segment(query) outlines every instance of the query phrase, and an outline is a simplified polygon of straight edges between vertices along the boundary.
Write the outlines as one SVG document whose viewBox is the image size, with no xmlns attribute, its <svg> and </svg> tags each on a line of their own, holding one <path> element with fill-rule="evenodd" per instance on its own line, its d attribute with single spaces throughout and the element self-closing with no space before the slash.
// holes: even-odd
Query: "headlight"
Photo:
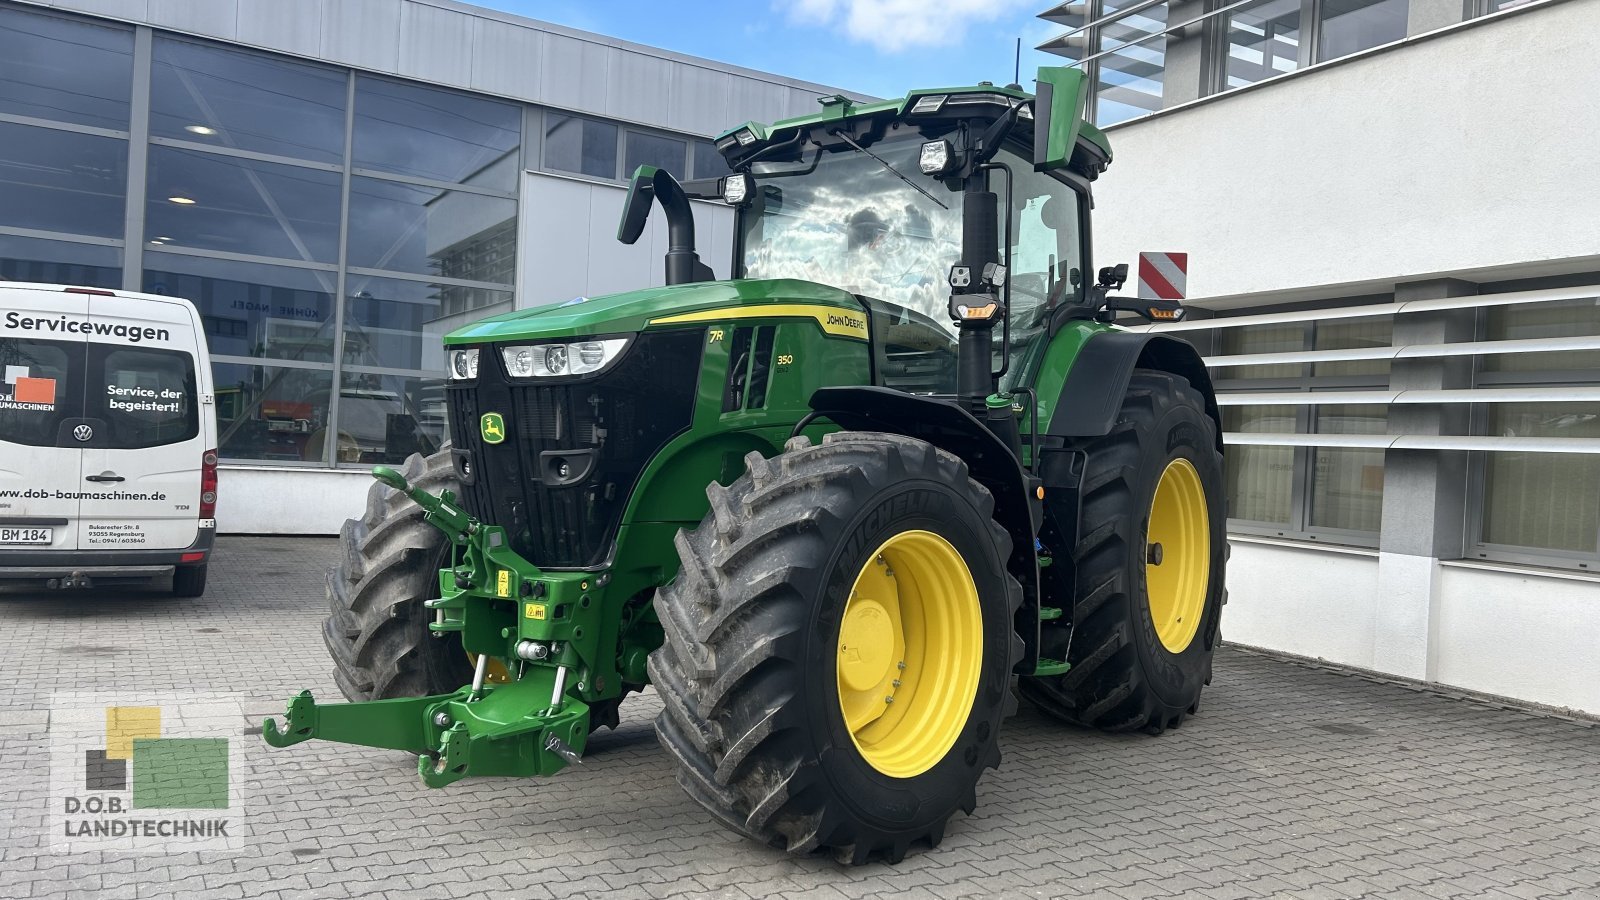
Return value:
<svg viewBox="0 0 1600 900">
<path fill-rule="evenodd" d="M 508 347 L 502 348 L 502 356 L 508 373 L 512 378 L 549 377 L 590 374 L 604 368 L 617 358 L 629 342 L 625 337 L 609 339 Z"/>
<path fill-rule="evenodd" d="M 911 109 L 911 114 L 921 114 L 937 112 L 947 99 L 945 95 L 926 95 L 918 99 Z"/>
<path fill-rule="evenodd" d="M 478 373 L 479 359 L 479 348 L 450 351 L 450 379 L 455 380 L 467 380 L 476 378 Z"/>
<path fill-rule="evenodd" d="M 919 159 L 919 168 L 924 174 L 933 175 L 944 173 L 950 169 L 954 160 L 954 152 L 951 143 L 947 140 L 937 140 L 924 143 L 921 148 Z"/>
<path fill-rule="evenodd" d="M 729 206 L 740 206 L 754 193 L 754 180 L 749 174 L 740 173 L 725 177 L 723 184 L 723 199 Z"/>
</svg>

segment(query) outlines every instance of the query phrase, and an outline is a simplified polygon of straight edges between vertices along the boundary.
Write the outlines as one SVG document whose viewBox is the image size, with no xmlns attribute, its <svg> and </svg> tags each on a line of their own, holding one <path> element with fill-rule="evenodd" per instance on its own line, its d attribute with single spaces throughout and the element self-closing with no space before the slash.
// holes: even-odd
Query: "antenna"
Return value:
<svg viewBox="0 0 1600 900">
<path fill-rule="evenodd" d="M 1016 39 L 1015 64 L 1013 84 L 1020 85 L 1020 57 L 1022 40 L 1020 36 Z"/>
</svg>

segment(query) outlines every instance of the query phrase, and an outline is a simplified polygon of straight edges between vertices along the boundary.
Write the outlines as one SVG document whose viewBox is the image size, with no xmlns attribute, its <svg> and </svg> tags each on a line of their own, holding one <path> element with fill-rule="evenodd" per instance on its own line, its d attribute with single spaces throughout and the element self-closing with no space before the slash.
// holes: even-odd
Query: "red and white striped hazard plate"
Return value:
<svg viewBox="0 0 1600 900">
<path fill-rule="evenodd" d="M 1183 300 L 1186 292 L 1187 253 L 1161 252 L 1141 252 L 1139 256 L 1137 297 L 1145 299 Z"/>
</svg>

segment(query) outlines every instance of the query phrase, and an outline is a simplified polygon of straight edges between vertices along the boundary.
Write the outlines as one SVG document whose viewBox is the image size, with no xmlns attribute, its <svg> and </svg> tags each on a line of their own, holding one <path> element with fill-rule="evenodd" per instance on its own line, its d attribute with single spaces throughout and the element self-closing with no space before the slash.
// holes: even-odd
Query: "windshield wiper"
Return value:
<svg viewBox="0 0 1600 900">
<path fill-rule="evenodd" d="M 841 131 L 833 129 L 830 133 L 839 138 L 855 149 L 869 156 L 881 164 L 885 169 L 947 211 L 950 208 L 931 193 L 902 174 L 886 161 L 866 148 L 859 144 Z"/>
</svg>

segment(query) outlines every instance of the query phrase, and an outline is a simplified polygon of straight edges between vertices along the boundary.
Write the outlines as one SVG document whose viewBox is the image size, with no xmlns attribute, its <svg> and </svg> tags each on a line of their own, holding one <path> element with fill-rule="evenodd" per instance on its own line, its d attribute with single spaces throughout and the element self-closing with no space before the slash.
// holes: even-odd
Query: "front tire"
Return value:
<svg viewBox="0 0 1600 900">
<path fill-rule="evenodd" d="M 1047 714 L 1067 722 L 1108 731 L 1145 730 L 1157 734 L 1197 712 L 1202 688 L 1210 683 L 1225 589 L 1226 543 L 1222 459 L 1214 420 L 1207 414 L 1203 397 L 1186 379 L 1166 372 L 1140 369 L 1134 372 L 1115 427 L 1106 435 L 1078 442 L 1086 457 L 1080 500 L 1079 537 L 1072 553 L 1075 570 L 1073 597 L 1054 600 L 1071 611 L 1071 625 L 1045 623 L 1041 655 L 1069 662 L 1065 675 L 1019 678 L 1019 692 Z"/>
<path fill-rule="evenodd" d="M 450 693 L 471 680 L 473 671 L 456 633 L 433 638 L 426 627 L 432 615 L 423 604 L 438 595 L 438 571 L 449 562 L 450 543 L 444 533 L 424 520 L 424 511 L 404 493 L 375 481 L 369 489 L 365 514 L 360 519 L 348 519 L 341 530 L 339 564 L 326 575 L 327 597 L 332 612 L 323 627 L 324 640 L 333 660 L 335 680 L 342 694 L 352 702 Z M 460 489 L 448 446 L 427 458 L 413 453 L 400 470 L 409 483 L 430 492 Z"/>
<path fill-rule="evenodd" d="M 1011 711 L 1010 673 L 1023 648 L 1012 623 L 1022 590 L 1005 568 L 1011 540 L 992 519 L 993 499 L 959 459 L 919 440 L 892 434 L 845 432 L 829 435 L 819 447 L 796 437 L 771 461 L 750 453 L 747 474 L 728 487 L 708 487 L 712 509 L 698 529 L 677 535 L 681 573 L 657 592 L 656 607 L 667 640 L 650 658 L 650 673 L 665 706 L 656 721 L 657 737 L 679 765 L 678 780 L 689 795 L 735 831 L 792 853 L 830 850 L 842 860 L 861 864 L 877 853 L 897 862 L 914 842 L 937 845 L 954 810 L 973 811 L 980 774 L 999 763 L 998 733 L 1002 717 Z"/>
</svg>

